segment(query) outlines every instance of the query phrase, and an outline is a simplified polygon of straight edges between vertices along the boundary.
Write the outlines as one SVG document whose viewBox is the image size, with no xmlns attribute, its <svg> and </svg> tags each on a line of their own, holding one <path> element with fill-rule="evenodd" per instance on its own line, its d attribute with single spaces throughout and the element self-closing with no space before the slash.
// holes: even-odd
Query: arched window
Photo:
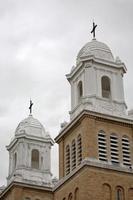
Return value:
<svg viewBox="0 0 133 200">
<path fill-rule="evenodd" d="M 65 167 L 66 175 L 70 173 L 70 147 L 68 144 L 66 147 L 65 160 Z"/>
<path fill-rule="evenodd" d="M 41 169 L 43 169 L 43 157 L 41 155 Z"/>
<path fill-rule="evenodd" d="M 103 161 L 107 161 L 107 147 L 106 134 L 102 131 L 101 130 L 98 134 L 98 148 L 99 156 L 99 160 Z"/>
<path fill-rule="evenodd" d="M 33 149 L 31 155 L 31 167 L 37 169 L 39 169 L 39 151 L 35 149 Z"/>
<path fill-rule="evenodd" d="M 81 135 L 78 135 L 77 140 L 77 164 L 80 165 L 82 160 L 82 142 Z"/>
<path fill-rule="evenodd" d="M 76 188 L 74 194 L 74 200 L 79 200 L 79 188 Z"/>
<path fill-rule="evenodd" d="M 111 134 L 110 137 L 110 146 L 111 158 L 111 162 L 114 164 L 118 164 L 119 162 L 119 155 L 118 142 L 118 138 L 116 134 Z"/>
<path fill-rule="evenodd" d="M 111 96 L 111 91 L 110 84 L 110 80 L 107 76 L 103 76 L 101 80 L 102 92 L 102 97 L 106 98 L 110 98 Z"/>
<path fill-rule="evenodd" d="M 71 162 L 72 170 L 76 168 L 76 144 L 75 140 L 72 141 L 71 150 Z"/>
<path fill-rule="evenodd" d="M 132 200 L 133 198 L 133 188 L 130 188 L 128 191 L 128 200 Z"/>
<path fill-rule="evenodd" d="M 131 166 L 131 162 L 130 149 L 130 145 L 129 138 L 127 136 L 123 136 L 122 139 L 122 146 L 123 160 L 123 164 L 126 166 Z"/>
<path fill-rule="evenodd" d="M 116 200 L 124 200 L 124 192 L 123 188 L 119 187 L 117 187 L 116 190 Z"/>
<path fill-rule="evenodd" d="M 103 184 L 103 200 L 111 200 L 112 192 L 111 187 L 108 183 L 104 183 L 106 184 Z"/>
<path fill-rule="evenodd" d="M 13 160 L 14 158 L 14 170 L 16 168 L 17 164 L 17 153 L 15 152 L 14 156 Z"/>
<path fill-rule="evenodd" d="M 68 197 L 68 200 L 72 200 L 73 197 L 71 192 Z"/>
<path fill-rule="evenodd" d="M 83 85 L 81 80 L 78 84 L 78 102 L 81 102 L 81 99 L 83 95 Z"/>
</svg>

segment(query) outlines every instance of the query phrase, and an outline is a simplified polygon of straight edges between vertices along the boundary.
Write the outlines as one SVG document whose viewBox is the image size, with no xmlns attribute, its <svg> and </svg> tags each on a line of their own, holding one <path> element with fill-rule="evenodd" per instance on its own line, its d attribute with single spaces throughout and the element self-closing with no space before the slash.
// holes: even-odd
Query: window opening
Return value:
<svg viewBox="0 0 133 200">
<path fill-rule="evenodd" d="M 66 164 L 65 162 L 66 168 L 66 175 L 70 173 L 70 146 L 68 144 L 66 147 Z"/>
<path fill-rule="evenodd" d="M 114 164 L 119 164 L 119 158 L 118 143 L 118 139 L 116 135 L 111 135 L 110 138 L 110 148 L 111 158 L 111 162 Z"/>
<path fill-rule="evenodd" d="M 110 98 L 111 96 L 110 82 L 110 80 L 107 76 L 103 76 L 101 80 L 102 90 L 102 97 L 106 98 Z"/>
<path fill-rule="evenodd" d="M 81 99 L 83 95 L 83 85 L 81 80 L 78 84 L 78 102 L 81 102 Z"/>
<path fill-rule="evenodd" d="M 80 165 L 82 160 L 82 143 L 81 136 L 80 134 L 77 138 L 77 164 Z"/>
<path fill-rule="evenodd" d="M 131 166 L 131 162 L 130 151 L 130 145 L 129 138 L 124 136 L 122 139 L 122 146 L 123 160 L 123 164 L 126 166 Z"/>
<path fill-rule="evenodd" d="M 31 167 L 37 169 L 39 169 L 39 151 L 35 149 L 32 150 L 31 161 Z"/>
<path fill-rule="evenodd" d="M 73 171 L 76 167 L 76 144 L 75 140 L 73 140 L 71 146 L 71 157 L 72 169 Z"/>
<path fill-rule="evenodd" d="M 99 160 L 103 161 L 107 161 L 107 150 L 106 141 L 106 137 L 105 133 L 101 131 L 101 132 L 98 133 L 98 148 L 99 156 Z"/>
</svg>

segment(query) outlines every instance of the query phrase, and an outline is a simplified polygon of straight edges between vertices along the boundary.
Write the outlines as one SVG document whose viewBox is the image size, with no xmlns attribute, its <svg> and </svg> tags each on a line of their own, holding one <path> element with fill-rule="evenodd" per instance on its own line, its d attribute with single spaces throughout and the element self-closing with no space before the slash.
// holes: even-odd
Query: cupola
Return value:
<svg viewBox="0 0 133 200">
<path fill-rule="evenodd" d="M 51 162 L 51 147 L 54 143 L 54 142 L 48 133 L 40 122 L 32 116 L 31 112 L 30 115 L 26 118 L 20 122 L 16 129 L 14 138 L 13 139 L 7 147 L 7 149 L 9 152 L 9 174 L 7 180 L 8 184 L 9 184 L 14 181 L 17 182 L 22 182 L 26 183 L 39 185 L 50 186 L 52 185 Z"/>
<path fill-rule="evenodd" d="M 114 59 L 112 52 L 109 47 L 105 43 L 101 42 L 96 39 L 94 34 L 92 40 L 88 42 L 82 47 L 77 56 L 76 62 L 76 66 L 72 68 L 71 72 L 68 74 L 66 76 L 71 86 L 71 106 L 70 117 L 71 119 L 75 118 L 78 114 L 84 110 L 88 110 L 111 115 L 120 116 L 126 116 L 126 106 L 124 97 L 123 80 L 124 73 L 126 73 L 126 68 L 124 63 L 119 59 Z M 97 27 L 94 23 L 93 29 Z"/>
</svg>

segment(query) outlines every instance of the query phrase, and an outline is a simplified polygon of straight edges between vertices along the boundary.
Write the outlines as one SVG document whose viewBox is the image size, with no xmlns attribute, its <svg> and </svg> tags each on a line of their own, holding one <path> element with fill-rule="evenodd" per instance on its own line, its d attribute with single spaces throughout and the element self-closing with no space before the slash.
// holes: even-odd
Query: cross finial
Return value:
<svg viewBox="0 0 133 200">
<path fill-rule="evenodd" d="M 32 109 L 33 103 L 31 99 L 30 100 L 30 107 L 29 105 L 30 114 L 32 114 Z"/>
<path fill-rule="evenodd" d="M 97 26 L 93 20 L 93 27 L 91 33 L 93 33 L 93 39 L 95 39 L 95 30 Z"/>
</svg>

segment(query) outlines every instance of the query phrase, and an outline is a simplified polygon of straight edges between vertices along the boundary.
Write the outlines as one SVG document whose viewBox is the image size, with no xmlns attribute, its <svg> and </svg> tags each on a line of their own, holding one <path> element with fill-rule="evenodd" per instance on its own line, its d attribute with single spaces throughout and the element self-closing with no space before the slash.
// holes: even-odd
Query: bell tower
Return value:
<svg viewBox="0 0 133 200">
<path fill-rule="evenodd" d="M 94 37 L 91 41 L 84 45 L 82 49 L 78 52 L 76 66 L 72 68 L 71 72 L 68 74 L 66 76 L 71 86 L 71 105 L 70 118 L 72 119 L 76 117 L 82 110 L 88 110 L 101 113 L 118 116 L 126 116 L 126 106 L 124 97 L 123 80 L 123 76 L 126 72 L 126 68 L 124 63 L 118 58 L 114 59 L 113 55 L 109 47 L 105 44 L 96 40 Z"/>
<path fill-rule="evenodd" d="M 31 110 L 32 106 L 30 104 L 30 115 L 25 119 L 21 121 L 16 129 L 14 138 L 7 147 L 7 149 L 9 152 L 9 173 L 7 179 L 8 184 L 15 181 L 16 182 L 32 184 L 47 186 L 52 186 L 51 162 L 51 147 L 54 143 L 48 132 L 46 132 L 42 124 L 36 119 L 32 116 Z"/>
<path fill-rule="evenodd" d="M 123 62 L 118 57 L 115 59 L 109 47 L 105 44 L 96 40 L 95 35 L 96 24 L 93 24 L 93 39 L 82 47 L 77 56 L 76 66 L 72 68 L 71 72 L 66 75 L 71 87 L 71 101 L 70 122 L 62 128 L 55 140 L 59 145 L 59 168 L 60 184 L 57 191 L 56 199 L 68 199 L 93 200 L 97 199 L 102 200 L 129 200 L 133 199 L 133 151 L 132 147 L 133 143 L 133 125 L 132 110 L 127 114 L 124 96 L 123 77 L 126 72 L 126 68 Z M 65 193 L 62 194 L 63 188 Z M 64 188 L 62 185 L 63 182 Z"/>
</svg>

